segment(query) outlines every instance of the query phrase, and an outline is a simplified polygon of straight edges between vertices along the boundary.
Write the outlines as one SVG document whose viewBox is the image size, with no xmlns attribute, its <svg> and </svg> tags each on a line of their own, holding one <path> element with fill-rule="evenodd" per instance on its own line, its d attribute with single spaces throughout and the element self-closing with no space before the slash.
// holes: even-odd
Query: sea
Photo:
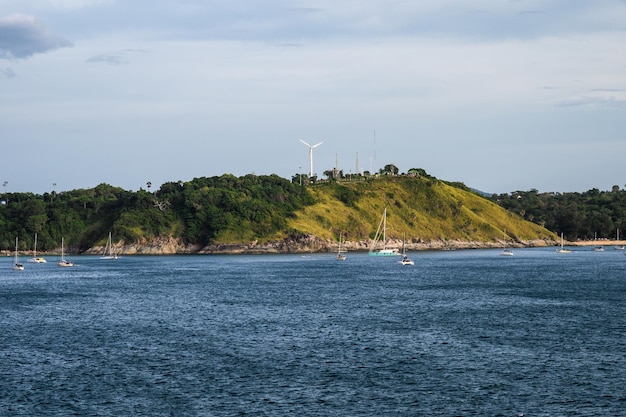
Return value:
<svg viewBox="0 0 626 417">
<path fill-rule="evenodd" d="M 0 416 L 535 416 L 626 416 L 626 258 L 624 252 L 607 247 L 603 253 L 577 247 L 569 254 L 557 254 L 554 248 L 514 249 L 514 256 L 501 256 L 498 249 L 410 252 L 414 266 L 401 266 L 396 257 L 370 257 L 364 253 L 348 253 L 346 261 L 335 260 L 335 254 L 128 256 L 111 261 L 88 256 L 67 257 L 76 263 L 73 268 L 59 268 L 50 256 L 47 264 L 25 263 L 25 271 L 11 271 L 12 257 L 0 259 Z"/>
</svg>

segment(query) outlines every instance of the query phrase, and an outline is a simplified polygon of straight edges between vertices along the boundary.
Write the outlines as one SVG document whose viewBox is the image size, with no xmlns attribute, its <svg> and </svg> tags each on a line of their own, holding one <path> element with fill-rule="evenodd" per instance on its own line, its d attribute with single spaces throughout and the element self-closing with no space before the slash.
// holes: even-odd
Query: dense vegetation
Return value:
<svg viewBox="0 0 626 417">
<path fill-rule="evenodd" d="M 528 220 L 543 226 L 558 234 L 563 233 L 565 238 L 570 241 L 581 240 L 590 240 L 596 238 L 616 238 L 617 230 L 626 226 L 626 191 L 621 189 L 617 186 L 613 186 L 611 191 L 601 191 L 593 189 L 583 193 L 540 193 L 536 190 L 496 195 L 492 196 L 492 200 L 508 210 L 515 213 Z M 622 231 L 619 236 L 623 236 Z"/>
<path fill-rule="evenodd" d="M 198 178 L 188 182 L 172 182 L 164 184 L 159 190 L 153 193 L 143 190 L 132 192 L 105 184 L 101 184 L 92 189 L 37 195 L 30 193 L 10 193 L 3 196 L 3 203 L 0 207 L 0 249 L 12 250 L 17 235 L 20 239 L 20 249 L 27 250 L 33 246 L 34 234 L 38 233 L 38 248 L 43 251 L 59 247 L 63 236 L 67 245 L 80 251 L 98 244 L 103 245 L 108 232 L 112 231 L 115 241 L 136 242 L 161 236 L 181 237 L 187 243 L 203 244 L 213 241 L 228 242 L 267 238 L 286 228 L 286 223 L 296 210 L 314 202 L 305 187 L 301 187 L 275 175 L 265 176 L 248 175 L 239 178 L 229 175 L 209 178 Z"/>
<path fill-rule="evenodd" d="M 494 196 L 490 199 L 470 190 L 461 183 L 446 183 L 417 168 L 399 176 L 394 165 L 388 165 L 376 175 L 339 175 L 323 180 L 296 175 L 291 181 L 274 175 L 237 177 L 230 175 L 165 183 L 156 192 L 141 189 L 135 193 L 105 184 L 88 189 L 38 195 L 30 193 L 8 193 L 3 195 L 0 207 L 0 249 L 11 251 L 18 236 L 21 250 L 32 249 L 35 232 L 38 236 L 38 249 L 44 251 L 59 248 L 62 236 L 70 250 L 81 251 L 104 243 L 110 231 L 117 242 L 140 243 L 161 237 L 174 237 L 190 244 L 227 243 L 277 240 L 296 235 L 313 234 L 324 239 L 337 239 L 341 233 L 344 239 L 356 241 L 372 238 L 384 208 L 388 208 L 389 238 L 429 241 L 435 240 L 493 241 L 504 238 L 514 240 L 552 239 L 562 231 L 568 240 L 613 237 L 626 220 L 626 192 L 615 187 L 609 193 L 592 190 L 585 193 L 541 194 L 534 190 Z"/>
</svg>

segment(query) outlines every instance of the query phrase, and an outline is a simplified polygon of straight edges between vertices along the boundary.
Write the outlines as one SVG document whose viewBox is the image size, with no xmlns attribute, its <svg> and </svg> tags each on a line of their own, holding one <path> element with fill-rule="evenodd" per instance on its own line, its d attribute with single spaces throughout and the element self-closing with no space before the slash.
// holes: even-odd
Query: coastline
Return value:
<svg viewBox="0 0 626 417">
<path fill-rule="evenodd" d="M 338 251 L 338 242 L 321 239 L 313 235 L 290 237 L 282 240 L 259 243 L 260 242 L 211 244 L 205 246 L 184 244 L 179 238 L 160 238 L 126 245 L 119 241 L 113 248 L 114 253 L 120 256 L 143 255 L 169 255 L 192 254 L 202 255 L 221 254 L 280 254 L 329 253 Z M 490 241 L 475 241 L 447 240 L 443 239 L 428 241 L 416 240 L 405 243 L 406 249 L 410 251 L 484 249 L 495 249 L 502 248 L 504 244 L 502 240 Z M 552 247 L 559 246 L 561 241 L 546 239 L 531 240 L 512 242 L 507 242 L 507 246 L 513 248 Z M 564 242 L 565 246 L 585 247 L 596 246 L 626 246 L 626 240 L 605 240 Z M 370 249 L 371 240 L 342 242 L 342 250 L 349 252 L 366 252 Z M 104 246 L 96 246 L 83 251 L 78 251 L 67 248 L 65 252 L 67 256 L 88 255 L 96 256 L 104 254 Z M 60 248 L 49 251 L 38 251 L 39 256 L 59 256 Z M 402 245 L 402 240 L 389 240 L 387 247 L 400 249 Z M 27 258 L 32 255 L 32 251 L 19 251 L 20 258 Z M 1 251 L 0 256 L 14 256 L 14 251 Z"/>
<path fill-rule="evenodd" d="M 282 240 L 259 243 L 260 242 L 210 244 L 205 246 L 197 245 L 189 245 L 176 238 L 159 238 L 126 245 L 122 242 L 113 245 L 113 252 L 119 256 L 142 255 L 169 255 L 192 254 L 204 255 L 219 254 L 280 254 L 329 253 L 338 251 L 338 242 L 333 240 L 325 240 L 313 235 L 305 235 L 294 237 L 289 237 Z M 492 241 L 475 241 L 447 240 L 443 239 L 430 241 L 423 241 L 416 239 L 405 244 L 406 250 L 413 251 L 470 249 L 487 249 L 502 248 L 504 244 L 502 240 Z M 526 241 L 507 242 L 507 246 L 514 248 L 558 246 L 558 242 L 554 240 L 535 239 Z M 342 250 L 350 252 L 368 252 L 371 244 L 370 239 L 360 241 L 342 241 Z M 70 247 L 65 249 L 65 254 L 69 256 L 84 255 L 98 256 L 104 253 L 104 246 L 95 246 L 83 251 L 78 251 Z M 60 248 L 47 251 L 38 251 L 38 255 L 46 257 L 59 256 Z M 402 240 L 389 240 L 386 246 L 400 249 L 402 245 Z M 32 251 L 19 251 L 20 257 L 25 258 L 32 256 Z M 2 251 L 0 256 L 13 256 L 14 251 Z"/>
</svg>

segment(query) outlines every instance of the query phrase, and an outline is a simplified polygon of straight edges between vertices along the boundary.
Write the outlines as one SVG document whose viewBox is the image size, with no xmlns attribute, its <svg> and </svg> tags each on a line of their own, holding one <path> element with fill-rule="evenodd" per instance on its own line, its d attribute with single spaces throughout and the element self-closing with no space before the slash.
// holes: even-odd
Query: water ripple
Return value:
<svg viewBox="0 0 626 417">
<path fill-rule="evenodd" d="M 76 259 L 78 267 L 68 272 L 49 265 L 15 274 L 8 272 L 8 262 L 0 278 L 0 414 L 21 416 L 92 415 L 103 416 L 342 415 L 403 416 L 410 415 L 489 416 L 621 415 L 625 402 L 626 300 L 625 257 L 579 253 L 566 259 L 544 250 L 517 250 L 515 259 L 501 259 L 494 250 L 417 253 L 415 268 L 400 267 L 393 261 L 353 254 L 340 264 L 330 255 L 293 256 L 223 256 L 129 257 L 107 262 L 88 257 Z"/>
</svg>

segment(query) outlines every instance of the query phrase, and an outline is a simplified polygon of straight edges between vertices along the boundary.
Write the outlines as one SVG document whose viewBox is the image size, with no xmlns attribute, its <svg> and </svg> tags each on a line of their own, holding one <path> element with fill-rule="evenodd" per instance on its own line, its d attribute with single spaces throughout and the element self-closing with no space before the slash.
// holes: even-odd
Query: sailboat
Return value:
<svg viewBox="0 0 626 417">
<path fill-rule="evenodd" d="M 59 261 L 57 263 L 58 266 L 63 267 L 72 267 L 74 266 L 73 262 L 69 261 L 64 258 L 64 238 L 62 238 L 61 253 L 61 257 Z"/>
<path fill-rule="evenodd" d="M 557 249 L 557 253 L 571 253 L 571 250 L 567 249 L 564 248 L 563 243 L 563 233 L 561 233 L 561 240 L 560 247 L 561 248 Z"/>
<path fill-rule="evenodd" d="M 626 248 L 624 245 L 617 245 L 613 247 L 615 248 L 613 249 L 618 250 L 625 250 Z M 619 227 L 616 232 L 616 241 L 619 241 Z"/>
<path fill-rule="evenodd" d="M 344 261 L 347 259 L 346 255 L 342 252 L 341 247 L 342 238 L 341 234 L 339 238 L 339 242 L 338 251 L 336 257 L 337 260 Z"/>
<path fill-rule="evenodd" d="M 117 259 L 117 255 L 113 254 L 112 251 L 112 241 L 111 232 L 109 232 L 107 244 L 106 244 L 103 256 L 100 257 L 100 259 Z"/>
<path fill-rule="evenodd" d="M 33 253 L 33 257 L 28 260 L 28 262 L 33 263 L 46 263 L 46 259 L 42 257 L 37 257 L 36 253 L 37 249 L 37 233 L 35 233 L 34 238 L 34 244 Z"/>
<path fill-rule="evenodd" d="M 595 245 L 592 249 L 592 251 L 598 252 L 602 252 L 604 251 L 604 247 L 601 245 Z M 595 232 L 594 235 L 594 241 L 597 241 L 597 232 Z"/>
<path fill-rule="evenodd" d="M 506 231 L 504 231 L 504 243 L 503 250 L 501 253 L 502 256 L 512 256 L 514 255 L 513 250 L 506 247 L 506 241 L 507 243 L 506 235 Z"/>
<path fill-rule="evenodd" d="M 402 252 L 401 256 L 403 256 L 399 262 L 399 263 L 406 266 L 407 265 L 414 265 L 414 261 L 408 258 L 405 248 L 405 242 L 403 239 Z"/>
<path fill-rule="evenodd" d="M 386 214 L 387 212 L 385 208 L 380 222 L 373 242 L 371 247 L 369 251 L 369 255 L 374 256 L 396 256 L 400 255 L 397 248 L 386 248 Z M 382 241 L 382 249 L 376 249 L 377 244 Z"/>
<path fill-rule="evenodd" d="M 18 250 L 18 239 L 16 236 L 15 245 L 14 264 L 13 263 L 12 269 L 15 270 L 24 270 L 24 265 L 19 261 Z"/>
</svg>

